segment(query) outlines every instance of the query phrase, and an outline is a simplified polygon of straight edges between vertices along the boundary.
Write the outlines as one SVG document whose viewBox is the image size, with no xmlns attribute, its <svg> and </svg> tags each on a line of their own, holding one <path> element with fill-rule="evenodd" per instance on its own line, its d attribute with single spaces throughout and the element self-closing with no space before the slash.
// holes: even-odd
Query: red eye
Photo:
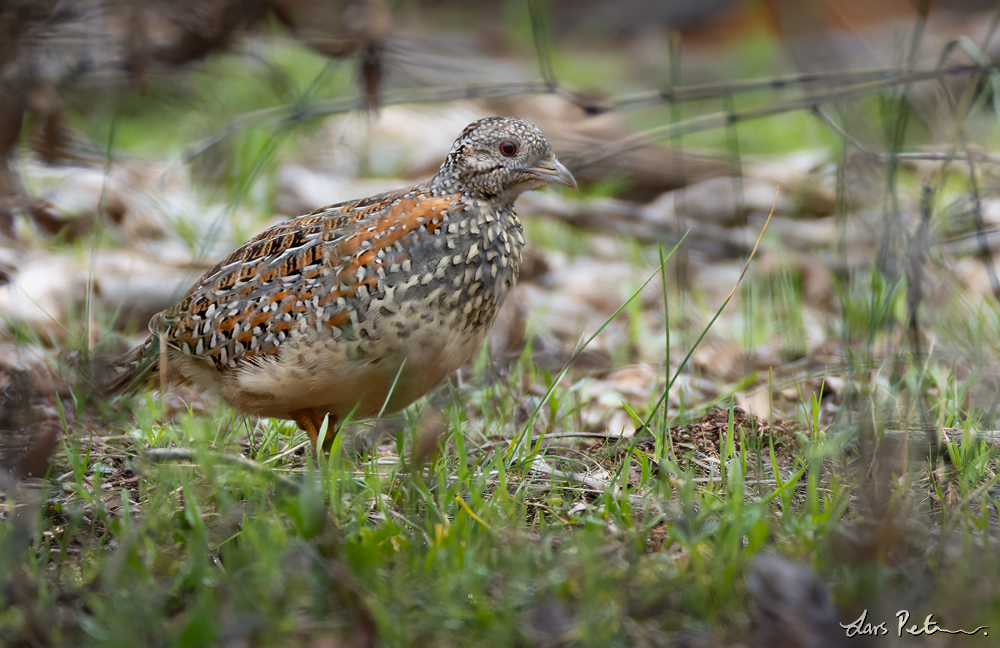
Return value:
<svg viewBox="0 0 1000 648">
<path fill-rule="evenodd" d="M 502 155 L 509 157 L 514 156 L 516 153 L 518 148 L 516 143 L 508 140 L 502 141 L 499 148 Z"/>
</svg>

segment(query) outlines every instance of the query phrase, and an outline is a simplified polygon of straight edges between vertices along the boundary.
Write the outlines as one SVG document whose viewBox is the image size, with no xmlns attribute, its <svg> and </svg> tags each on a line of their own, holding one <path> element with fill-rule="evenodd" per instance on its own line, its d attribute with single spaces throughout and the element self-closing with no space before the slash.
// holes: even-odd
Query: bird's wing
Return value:
<svg viewBox="0 0 1000 648">
<path fill-rule="evenodd" d="M 409 245 L 418 238 L 433 234 L 450 216 L 465 207 L 452 196 L 433 196 L 422 184 L 408 189 L 322 208 L 312 213 L 275 225 L 242 246 L 210 271 L 191 289 L 182 301 L 153 318 L 149 327 L 154 334 L 165 336 L 168 344 L 181 352 L 209 360 L 219 369 L 235 368 L 240 361 L 275 353 L 285 340 L 303 330 L 350 326 L 350 311 L 377 286 L 380 277 L 408 261 Z"/>
</svg>

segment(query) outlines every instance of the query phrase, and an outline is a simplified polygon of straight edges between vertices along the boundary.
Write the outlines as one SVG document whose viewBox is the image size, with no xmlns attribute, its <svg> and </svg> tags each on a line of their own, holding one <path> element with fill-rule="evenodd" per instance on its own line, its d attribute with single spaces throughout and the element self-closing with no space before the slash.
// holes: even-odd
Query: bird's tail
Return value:
<svg viewBox="0 0 1000 648">
<path fill-rule="evenodd" d="M 158 336 L 151 336 L 148 340 L 115 358 L 96 358 L 91 366 L 90 379 L 95 394 L 107 398 L 133 391 L 154 380 L 158 371 L 160 350 Z"/>
</svg>

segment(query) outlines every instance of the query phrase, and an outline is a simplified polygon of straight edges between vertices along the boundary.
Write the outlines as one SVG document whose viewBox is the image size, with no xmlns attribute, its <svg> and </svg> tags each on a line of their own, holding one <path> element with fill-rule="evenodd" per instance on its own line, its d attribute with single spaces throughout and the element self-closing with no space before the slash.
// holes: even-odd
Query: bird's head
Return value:
<svg viewBox="0 0 1000 648">
<path fill-rule="evenodd" d="M 576 182 L 570 171 L 557 160 L 547 140 L 533 124 L 516 118 L 490 117 L 475 122 L 466 127 L 454 144 L 447 158 L 433 181 L 434 190 L 443 193 L 462 193 L 472 197 L 489 199 L 498 198 L 511 202 L 524 191 L 538 188 L 556 182 L 576 189 Z"/>
</svg>

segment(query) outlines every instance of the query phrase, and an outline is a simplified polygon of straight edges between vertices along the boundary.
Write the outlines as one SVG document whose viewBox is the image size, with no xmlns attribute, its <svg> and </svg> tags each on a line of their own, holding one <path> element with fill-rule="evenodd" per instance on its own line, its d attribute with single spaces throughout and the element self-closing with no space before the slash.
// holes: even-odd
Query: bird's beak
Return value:
<svg viewBox="0 0 1000 648">
<path fill-rule="evenodd" d="M 577 185 L 576 181 L 572 174 L 566 167 L 553 157 L 551 157 L 530 170 L 538 175 L 547 183 L 558 183 L 576 189 Z"/>
</svg>

